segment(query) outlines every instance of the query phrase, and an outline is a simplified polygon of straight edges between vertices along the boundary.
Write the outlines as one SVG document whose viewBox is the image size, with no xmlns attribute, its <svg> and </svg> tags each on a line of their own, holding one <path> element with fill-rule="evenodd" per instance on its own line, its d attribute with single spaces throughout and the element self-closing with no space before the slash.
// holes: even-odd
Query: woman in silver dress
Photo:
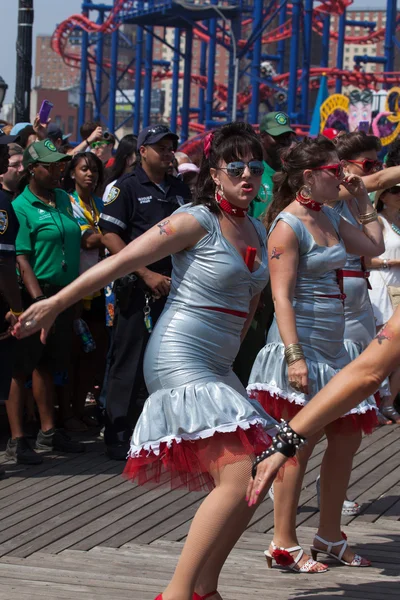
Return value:
<svg viewBox="0 0 400 600">
<path fill-rule="evenodd" d="M 361 179 L 353 175 L 345 178 L 334 144 L 321 136 L 315 140 L 307 139 L 287 151 L 282 157 L 283 171 L 275 176 L 274 200 L 265 221 L 269 232 L 268 250 L 272 289 L 275 306 L 275 320 L 269 332 L 267 343 L 257 356 L 250 378 L 248 392 L 276 419 L 293 417 L 342 368 L 351 361 L 344 344 L 344 296 L 339 286 L 336 270 L 344 268 L 347 253 L 374 257 L 383 250 L 382 231 Z M 321 503 L 320 526 L 313 545 L 325 549 L 333 542 L 339 556 L 342 547 L 340 528 L 341 511 L 349 480 L 353 457 L 359 446 L 367 412 L 377 410 L 372 396 L 324 429 L 328 442 L 321 469 Z M 274 485 L 275 538 L 266 554 L 269 565 L 275 560 L 300 572 L 326 572 L 326 566 L 310 560 L 298 543 L 296 532 L 296 515 L 302 482 L 308 459 L 322 432 L 318 432 L 298 454 L 296 465 L 286 469 L 283 478 Z M 322 204 L 337 199 L 340 185 L 344 185 L 358 200 L 364 223 L 362 231 L 341 218 L 336 212 Z M 350 566 L 368 566 L 369 562 L 356 555 L 350 548 L 346 548 L 339 558 Z"/>
<path fill-rule="evenodd" d="M 265 413 L 258 403 L 249 400 L 245 390 L 231 369 L 233 361 L 254 314 L 260 294 L 268 279 L 266 232 L 262 224 L 246 215 L 249 204 L 257 195 L 263 171 L 261 144 L 251 127 L 243 123 L 234 123 L 206 136 L 195 204 L 182 207 L 167 220 L 160 223 L 121 251 L 85 273 L 60 295 L 35 305 L 21 316 L 18 335 L 24 335 L 42 328 L 43 339 L 59 311 L 113 280 L 172 254 L 173 270 L 170 296 L 148 344 L 144 366 L 146 382 L 150 395 L 135 429 L 125 474 L 141 483 L 168 480 L 174 486 L 183 485 L 191 489 L 211 489 L 195 516 L 173 578 L 160 598 L 164 600 L 222 599 L 216 590 L 220 571 L 229 553 L 251 518 L 253 511 L 244 501 L 253 456 L 268 447 L 271 441 L 267 430 L 276 431 L 276 422 Z"/>
<path fill-rule="evenodd" d="M 373 311 L 368 292 L 371 287 L 368 278 L 369 273 L 366 269 L 366 262 L 363 257 L 347 254 L 347 260 L 343 270 L 339 273 L 346 299 L 344 304 L 345 312 L 345 346 L 352 360 L 356 358 L 367 346 L 376 334 L 376 326 Z M 363 178 L 381 170 L 382 164 L 378 157 L 382 145 L 377 137 L 360 132 L 352 132 L 338 136 L 334 142 L 346 172 L 357 175 Z M 331 203 L 334 210 L 350 223 L 361 229 L 360 212 L 357 199 L 352 197 Z M 382 414 L 378 412 L 379 424 L 390 424 L 391 421 L 386 418 L 385 409 L 391 402 L 391 394 L 389 381 L 385 380 L 380 388 L 377 398 L 382 406 Z M 370 429 L 376 426 L 375 419 L 370 422 Z"/>
</svg>

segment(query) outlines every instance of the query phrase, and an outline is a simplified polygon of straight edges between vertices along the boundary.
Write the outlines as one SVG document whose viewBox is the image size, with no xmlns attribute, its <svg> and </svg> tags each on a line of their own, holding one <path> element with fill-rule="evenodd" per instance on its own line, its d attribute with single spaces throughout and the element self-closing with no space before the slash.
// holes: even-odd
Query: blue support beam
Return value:
<svg viewBox="0 0 400 600">
<path fill-rule="evenodd" d="M 338 39 L 337 46 L 337 53 L 336 68 L 343 71 L 344 49 L 345 38 L 346 22 L 346 9 L 345 9 L 341 16 L 340 14 L 339 21 Z M 340 78 L 336 78 L 335 93 L 342 93 L 342 82 Z"/>
<path fill-rule="evenodd" d="M 145 48 L 145 75 L 143 99 L 143 128 L 150 125 L 151 105 L 152 75 L 153 67 L 152 60 L 153 62 L 153 43 L 152 28 L 148 28 L 146 35 Z"/>
<path fill-rule="evenodd" d="M 277 54 L 279 55 L 278 72 L 279 74 L 283 74 L 285 71 L 285 51 L 286 41 L 283 39 L 278 42 L 277 49 Z M 279 18 L 279 26 L 283 26 L 287 20 L 287 6 L 286 2 L 280 7 Z"/>
<path fill-rule="evenodd" d="M 117 29 L 113 31 L 111 38 L 111 65 L 109 87 L 109 99 L 108 122 L 108 130 L 114 133 L 115 129 L 116 101 L 117 83 L 117 72 L 118 56 L 119 34 Z"/>
<path fill-rule="evenodd" d="M 249 121 L 252 125 L 258 123 L 259 105 L 260 101 L 259 86 L 260 66 L 262 49 L 262 39 L 261 34 L 263 18 L 263 0 L 254 0 L 253 21 L 253 32 L 259 29 L 261 33 L 254 39 L 253 56 L 251 68 L 250 83 L 252 92 L 251 97 L 251 101 L 249 109 Z"/>
<path fill-rule="evenodd" d="M 96 52 L 96 64 L 95 87 L 95 112 L 94 116 L 96 122 L 101 120 L 102 92 L 102 78 L 103 74 L 102 70 L 104 51 L 104 33 L 97 33 Z M 97 21 L 97 25 L 101 26 L 104 22 L 104 10 L 100 9 Z"/>
<path fill-rule="evenodd" d="M 209 24 L 209 31 L 210 39 L 208 51 L 208 70 L 207 68 L 208 76 L 206 98 L 206 130 L 212 126 L 213 116 L 214 88 L 214 78 L 213 74 L 215 69 L 216 51 L 217 43 L 216 41 L 217 19 L 210 19 Z M 211 0 L 211 4 L 217 5 L 218 0 Z"/>
<path fill-rule="evenodd" d="M 172 61 L 173 65 L 172 89 L 171 92 L 171 113 L 170 124 L 171 130 L 175 132 L 177 128 L 179 86 L 180 57 L 180 29 L 176 28 L 174 32 L 174 52 Z"/>
<path fill-rule="evenodd" d="M 183 92 L 182 109 L 181 142 L 182 143 L 188 139 L 189 135 L 190 99 L 191 101 L 191 71 L 192 57 L 193 35 L 193 29 L 189 27 L 186 31 L 185 50 L 184 69 Z"/>
<path fill-rule="evenodd" d="M 330 38 L 330 29 L 331 17 L 329 13 L 324 16 L 323 23 L 322 45 L 322 49 L 321 66 L 324 67 L 329 67 L 329 60 Z"/>
<path fill-rule="evenodd" d="M 207 75 L 207 45 L 205 41 L 201 42 L 200 61 L 199 72 L 201 76 L 206 77 Z M 199 105 L 198 122 L 203 125 L 205 118 L 205 90 L 201 85 L 199 88 Z"/>
<path fill-rule="evenodd" d="M 81 50 L 80 81 L 80 89 L 79 93 L 80 99 L 78 115 L 78 142 L 83 141 L 79 130 L 85 121 L 86 115 L 86 96 L 87 82 L 88 60 L 89 34 L 84 30 L 82 31 Z M 87 17 L 89 17 L 89 10 L 82 4 L 82 14 Z"/>
<path fill-rule="evenodd" d="M 385 44 L 384 49 L 386 65 L 385 71 L 389 72 L 394 72 L 394 42 L 396 31 L 397 4 L 397 0 L 387 0 L 386 15 L 386 21 Z M 383 86 L 387 89 L 391 88 L 391 84 L 387 83 Z"/>
<path fill-rule="evenodd" d="M 307 124 L 309 117 L 308 111 L 309 105 L 309 84 L 311 60 L 311 48 L 312 34 L 313 0 L 305 0 L 303 19 L 304 42 L 303 47 L 303 66 L 301 86 L 301 110 L 300 123 Z"/>
<path fill-rule="evenodd" d="M 143 51 L 143 27 L 137 27 L 136 32 L 136 50 L 135 73 L 135 89 L 134 96 L 135 100 L 134 105 L 134 121 L 133 130 L 135 135 L 139 135 L 138 134 L 141 128 L 141 91 L 142 73 Z"/>
<path fill-rule="evenodd" d="M 296 102 L 297 96 L 297 77 L 298 57 L 299 41 L 300 37 L 301 15 L 302 4 L 301 0 L 293 0 L 292 13 L 292 35 L 290 49 L 289 78 L 288 99 L 288 113 L 290 118 L 295 120 L 297 117 L 297 106 Z"/>
</svg>

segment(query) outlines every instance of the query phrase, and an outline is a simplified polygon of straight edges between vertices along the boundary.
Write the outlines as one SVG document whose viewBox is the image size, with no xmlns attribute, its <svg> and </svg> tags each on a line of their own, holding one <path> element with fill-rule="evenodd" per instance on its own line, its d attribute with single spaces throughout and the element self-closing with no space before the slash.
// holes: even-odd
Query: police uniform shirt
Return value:
<svg viewBox="0 0 400 600">
<path fill-rule="evenodd" d="M 16 259 L 16 239 L 19 228 L 19 222 L 7 194 L 0 188 L 0 256 L 3 257 Z M 4 298 L 0 294 L 0 333 L 6 330 L 8 326 L 5 322 L 4 318 L 9 308 Z"/>
<path fill-rule="evenodd" d="M 182 205 L 192 200 L 188 186 L 176 177 L 166 175 L 165 179 L 160 185 L 152 182 L 142 167 L 137 165 L 134 171 L 121 177 L 110 190 L 108 196 L 104 202 L 104 209 L 100 216 L 99 225 L 104 233 L 110 232 L 118 234 L 126 244 L 140 236 L 162 220 L 167 218 Z M 148 267 L 148 268 L 157 272 L 166 273 L 171 271 L 171 260 L 169 256 Z"/>
</svg>

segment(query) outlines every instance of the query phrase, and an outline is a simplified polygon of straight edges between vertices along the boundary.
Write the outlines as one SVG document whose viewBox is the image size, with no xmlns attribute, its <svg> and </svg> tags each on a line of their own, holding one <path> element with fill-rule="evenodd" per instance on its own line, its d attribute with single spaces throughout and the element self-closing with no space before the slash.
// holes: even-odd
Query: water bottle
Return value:
<svg viewBox="0 0 400 600">
<path fill-rule="evenodd" d="M 76 334 L 81 338 L 82 347 L 84 352 L 87 353 L 94 351 L 96 349 L 96 345 L 89 328 L 86 322 L 82 318 L 74 320 L 74 330 Z"/>
</svg>

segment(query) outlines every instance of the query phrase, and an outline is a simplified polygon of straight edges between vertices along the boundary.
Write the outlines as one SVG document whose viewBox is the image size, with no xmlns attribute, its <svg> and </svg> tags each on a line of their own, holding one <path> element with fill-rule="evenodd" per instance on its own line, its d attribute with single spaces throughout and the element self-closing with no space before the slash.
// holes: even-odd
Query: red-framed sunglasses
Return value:
<svg viewBox="0 0 400 600">
<path fill-rule="evenodd" d="M 315 167 L 311 169 L 312 171 L 319 170 L 325 170 L 332 171 L 332 172 L 336 178 L 339 178 L 343 176 L 344 172 L 343 167 L 341 163 L 335 163 L 337 164 L 326 165 L 318 167 Z"/>
<path fill-rule="evenodd" d="M 349 159 L 347 159 L 347 162 L 355 164 L 360 165 L 364 173 L 371 173 L 380 170 L 382 167 L 382 162 L 378 160 L 368 159 L 370 158 L 366 158 L 362 160 L 361 161 Z"/>
</svg>

